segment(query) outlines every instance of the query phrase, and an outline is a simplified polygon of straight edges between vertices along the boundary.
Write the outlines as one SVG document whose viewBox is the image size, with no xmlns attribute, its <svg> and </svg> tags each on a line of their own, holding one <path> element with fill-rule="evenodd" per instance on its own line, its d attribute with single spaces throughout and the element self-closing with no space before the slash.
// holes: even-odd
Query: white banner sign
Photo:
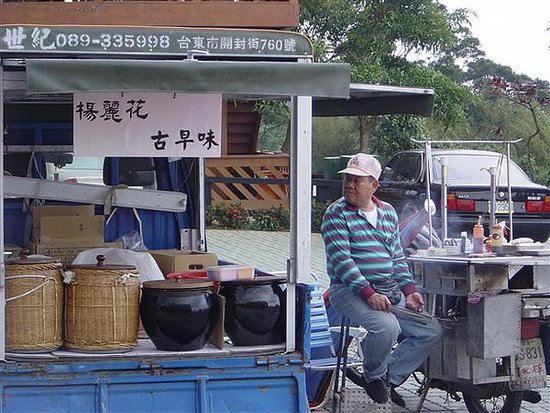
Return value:
<svg viewBox="0 0 550 413">
<path fill-rule="evenodd" d="M 221 157 L 222 114 L 222 94 L 202 94 L 155 92 L 93 92 L 93 93 L 74 93 L 74 152 L 75 156 L 164 157 Z"/>
</svg>

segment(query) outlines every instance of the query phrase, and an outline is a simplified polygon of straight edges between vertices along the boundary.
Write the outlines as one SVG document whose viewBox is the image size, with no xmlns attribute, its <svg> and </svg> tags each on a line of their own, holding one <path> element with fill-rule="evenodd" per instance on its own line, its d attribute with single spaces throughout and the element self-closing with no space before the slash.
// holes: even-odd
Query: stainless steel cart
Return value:
<svg viewBox="0 0 550 413">
<path fill-rule="evenodd" d="M 437 387 L 462 392 L 468 408 L 468 398 L 485 399 L 495 396 L 501 397 L 515 390 L 513 396 L 521 398 L 518 392 L 544 386 L 546 374 L 542 344 L 537 331 L 526 331 L 527 320 L 532 319 L 536 327 L 550 319 L 550 256 L 486 256 L 474 257 L 454 255 L 425 255 L 409 256 L 413 273 L 425 298 L 427 311 L 439 320 L 444 330 L 443 338 L 440 345 L 427 361 L 425 368 L 425 377 Z"/>
</svg>

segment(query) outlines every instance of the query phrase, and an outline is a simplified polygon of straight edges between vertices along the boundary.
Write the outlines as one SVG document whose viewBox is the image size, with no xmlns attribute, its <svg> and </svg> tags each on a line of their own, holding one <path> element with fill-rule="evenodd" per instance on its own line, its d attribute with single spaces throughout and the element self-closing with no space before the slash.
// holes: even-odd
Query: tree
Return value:
<svg viewBox="0 0 550 413">
<path fill-rule="evenodd" d="M 265 101 L 258 101 L 255 106 L 255 111 L 259 112 L 261 116 L 261 123 L 259 133 L 259 149 L 266 151 L 280 151 L 284 144 L 288 134 L 288 128 L 290 117 L 290 109 L 284 102 L 264 100 Z"/>
<path fill-rule="evenodd" d="M 550 145 L 550 106 L 546 104 L 550 95 L 549 83 L 540 79 L 532 80 L 527 76 L 515 73 L 510 67 L 501 65 L 484 58 L 470 61 L 464 69 L 464 80 L 478 97 L 465 108 L 466 119 L 451 127 L 445 128 L 431 121 L 427 122 L 426 132 L 431 139 L 440 139 L 444 136 L 451 140 L 486 140 L 488 145 L 478 145 L 479 149 L 498 150 L 503 149 L 489 143 L 494 141 L 523 139 L 521 143 L 512 146 L 512 156 L 535 182 L 550 185 L 550 172 L 547 166 L 550 162 L 550 155 L 547 150 Z"/>
<path fill-rule="evenodd" d="M 346 0 L 302 0 L 300 31 L 312 39 L 318 54 L 315 58 L 319 61 L 348 62 L 352 67 L 352 80 L 358 82 L 381 83 L 394 85 L 432 87 L 436 90 L 435 119 L 450 126 L 464 118 L 463 107 L 472 96 L 468 89 L 455 83 L 452 79 L 418 59 L 414 63 L 415 54 L 437 55 L 458 45 L 468 14 L 462 9 L 451 13 L 435 0 L 372 0 L 368 1 Z M 376 117 L 360 117 L 358 122 L 360 134 L 360 150 L 369 151 L 371 135 L 376 136 Z M 402 130 L 402 134 L 418 135 L 421 131 L 418 121 L 399 124 L 410 129 Z M 464 48 L 460 51 L 466 56 L 471 52 Z"/>
<path fill-rule="evenodd" d="M 487 86 L 496 78 L 500 78 L 510 85 L 534 85 L 540 97 L 549 96 L 549 82 L 515 73 L 510 67 L 498 64 L 486 58 L 477 39 L 472 36 L 468 20 L 471 12 L 465 9 L 450 11 L 434 0 L 300 0 L 301 18 L 300 31 L 313 41 L 316 61 L 331 62 L 349 62 L 352 67 L 352 80 L 358 82 L 434 88 L 436 95 L 433 118 L 423 119 L 411 116 L 362 117 L 351 119 L 314 120 L 314 163 L 319 171 L 324 156 L 338 155 L 360 150 L 376 153 L 383 162 L 395 152 L 412 146 L 411 137 L 439 140 L 511 140 L 522 138 L 524 142 L 513 146 L 512 156 L 536 182 L 550 184 L 550 154 L 547 149 L 550 145 L 550 105 L 541 105 L 539 101 L 533 99 L 531 108 L 514 101 L 504 94 L 496 95 L 487 94 Z M 485 149 L 495 150 L 495 146 L 488 144 Z"/>
<path fill-rule="evenodd" d="M 532 145 L 535 139 L 542 136 L 543 137 L 540 118 L 545 116 L 541 108 L 550 104 L 550 97 L 548 87 L 548 82 L 539 82 L 545 89 L 540 87 L 533 82 L 522 83 L 518 81 L 511 82 L 501 77 L 495 76 L 484 84 L 479 85 L 481 91 L 491 98 L 499 99 L 503 99 L 514 106 L 524 109 L 530 118 L 531 128 L 527 129 L 525 139 L 527 163 L 527 169 L 533 178 L 535 174 L 536 163 L 533 154 L 533 150 Z M 499 136 L 502 132 L 502 128 L 498 126 L 496 130 Z"/>
</svg>

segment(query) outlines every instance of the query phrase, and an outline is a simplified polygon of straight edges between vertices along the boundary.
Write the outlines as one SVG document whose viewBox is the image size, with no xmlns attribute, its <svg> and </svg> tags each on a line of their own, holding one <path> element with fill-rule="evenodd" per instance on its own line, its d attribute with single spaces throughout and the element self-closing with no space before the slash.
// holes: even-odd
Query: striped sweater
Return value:
<svg viewBox="0 0 550 413">
<path fill-rule="evenodd" d="M 374 197 L 372 198 L 378 210 L 377 227 L 372 226 L 356 207 L 347 204 L 344 198 L 341 198 L 328 207 L 323 218 L 321 230 L 325 245 L 327 260 L 327 271 L 332 283 L 339 283 L 347 285 L 355 292 L 366 299 L 376 292 L 370 287 L 373 282 L 391 277 L 398 282 L 404 294 L 408 295 L 416 291 L 415 282 L 409 270 L 401 245 L 398 226 L 398 218 L 393 206 Z"/>
</svg>

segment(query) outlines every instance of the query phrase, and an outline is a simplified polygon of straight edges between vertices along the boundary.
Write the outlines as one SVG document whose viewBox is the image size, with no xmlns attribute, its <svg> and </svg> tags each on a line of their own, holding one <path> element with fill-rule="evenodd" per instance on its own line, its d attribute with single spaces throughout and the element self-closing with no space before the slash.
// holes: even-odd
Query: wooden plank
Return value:
<svg viewBox="0 0 550 413">
<path fill-rule="evenodd" d="M 277 199 L 277 197 L 273 195 L 272 190 L 271 192 L 267 186 L 268 185 L 253 185 L 254 188 L 259 195 L 258 197 L 253 197 L 252 199 L 268 201 L 272 201 Z"/>
<path fill-rule="evenodd" d="M 240 2 L 226 1 L 200 1 L 196 2 L 184 1 L 132 1 L 60 2 L 56 1 L 48 2 L 27 1 L 19 2 L 0 2 L 0 24 L 25 24 L 48 25 L 60 24 L 73 25 L 127 25 L 129 21 L 134 26 L 210 27 L 243 28 L 296 28 L 299 22 L 299 9 L 298 0 L 283 1 Z"/>
<path fill-rule="evenodd" d="M 252 112 L 251 111 L 245 112 L 229 112 L 228 110 L 228 112 L 230 116 L 230 120 L 231 122 L 240 123 L 244 123 L 249 122 L 253 119 L 255 119 L 258 115 L 258 113 Z"/>
<path fill-rule="evenodd" d="M 223 176 L 222 172 L 218 169 L 220 167 L 216 165 L 207 165 L 205 168 L 205 175 L 211 177 Z"/>
<path fill-rule="evenodd" d="M 287 154 L 275 155 L 233 156 L 222 158 L 210 158 L 206 160 L 206 165 L 205 172 L 208 177 L 234 177 L 237 175 L 242 178 L 265 177 L 271 175 L 279 179 L 285 179 L 285 174 L 281 169 L 289 169 L 289 163 L 290 159 Z M 251 185 L 253 189 L 252 192 L 246 184 L 247 199 L 242 200 L 238 200 L 246 209 L 254 209 L 267 208 L 282 205 L 287 209 L 289 205 L 288 186 L 279 184 L 265 184 L 260 181 Z M 229 200 L 230 189 L 226 187 L 226 184 L 217 183 L 212 185 L 212 189 L 211 200 L 218 202 L 224 202 L 228 203 L 237 201 L 233 193 Z M 237 188 L 244 194 L 242 185 Z M 257 196 L 253 194 L 253 191 L 257 192 Z"/>
<path fill-rule="evenodd" d="M 233 145 L 230 154 L 233 155 L 240 155 L 248 153 L 250 153 L 250 149 L 249 145 L 239 144 L 237 145 Z"/>
<path fill-rule="evenodd" d="M 230 185 L 232 185 L 241 192 L 241 194 L 246 197 L 244 198 L 250 199 L 254 199 L 255 197 L 243 184 L 235 183 L 234 183 Z M 221 176 L 230 177 L 236 176 L 232 174 L 229 170 L 220 168 L 219 171 L 221 174 Z M 224 193 L 228 193 L 228 191 L 232 193 L 240 200 L 240 198 L 232 191 L 228 185 L 224 184 L 215 184 L 221 187 L 225 187 L 227 189 L 224 189 Z"/>
<path fill-rule="evenodd" d="M 211 188 L 211 202 L 213 203 L 220 202 L 224 202 L 225 200 L 223 193 L 223 191 L 220 191 L 217 187 L 216 185 L 212 185 Z"/>
<path fill-rule="evenodd" d="M 228 129 L 227 120 L 228 116 L 227 111 L 227 104 L 222 104 L 222 140 L 221 155 L 223 156 L 227 156 L 228 154 Z"/>
<path fill-rule="evenodd" d="M 252 103 L 240 101 L 236 104 L 235 103 L 231 101 L 227 101 L 228 105 L 228 112 L 232 114 L 237 116 L 243 114 L 248 114 L 255 113 L 257 112 L 253 112 L 255 107 L 255 103 Z"/>
<path fill-rule="evenodd" d="M 251 176 L 250 172 L 249 172 L 242 167 L 238 166 L 234 166 L 233 169 L 238 173 L 240 177 L 247 178 L 252 178 L 255 176 Z M 249 167 L 248 169 L 250 169 Z"/>
<path fill-rule="evenodd" d="M 261 178 L 266 177 L 266 173 L 265 175 L 263 166 L 251 166 L 251 168 L 254 172 L 256 176 L 257 177 Z"/>
<path fill-rule="evenodd" d="M 252 147 L 251 146 L 251 134 L 233 134 L 228 136 L 229 144 L 229 148 L 230 150 L 234 150 L 233 145 L 245 146 L 248 148 Z M 247 152 L 248 155 L 251 152 Z"/>
<path fill-rule="evenodd" d="M 272 173 L 272 170 L 275 170 L 275 168 L 267 168 L 267 170 L 265 166 L 260 167 L 256 166 L 250 168 L 255 172 L 255 173 L 257 177 L 264 177 L 280 179 L 285 179 L 288 177 L 281 173 L 281 172 L 277 171 L 277 173 Z"/>
<path fill-rule="evenodd" d="M 246 135 L 249 139 L 251 133 L 252 135 L 255 131 L 256 123 L 254 120 L 254 123 L 246 122 L 248 123 L 229 123 L 228 125 L 228 129 L 230 133 L 230 136 L 237 136 L 240 134 L 248 134 Z"/>
<path fill-rule="evenodd" d="M 252 152 L 255 152 L 258 147 L 258 141 L 259 133 L 261 122 L 262 114 L 258 112 L 258 116 L 256 117 L 255 130 L 253 136 L 252 146 L 253 150 Z"/>
<path fill-rule="evenodd" d="M 279 199 L 283 199 L 288 198 L 285 185 L 275 184 L 258 184 L 261 185 L 263 189 L 270 193 L 270 197 L 272 198 Z M 256 185 L 253 185 L 255 188 L 256 189 Z"/>
<path fill-rule="evenodd" d="M 268 176 L 270 175 L 275 178 L 282 179 L 289 177 L 285 175 L 281 170 L 274 166 L 268 166 L 267 169 Z"/>
<path fill-rule="evenodd" d="M 206 163 L 207 167 L 228 166 L 242 165 L 251 166 L 261 166 L 272 165 L 280 167 L 290 167 L 290 158 L 288 154 L 281 154 L 279 155 L 236 155 L 218 158 L 210 158 L 206 159 Z"/>
<path fill-rule="evenodd" d="M 212 186 L 213 190 L 214 190 L 220 194 L 223 194 L 223 199 L 228 199 L 232 202 L 237 201 L 241 201 L 239 197 L 234 194 L 226 185 L 222 184 L 212 184 Z"/>
<path fill-rule="evenodd" d="M 286 185 L 274 184 L 264 184 L 269 185 L 268 188 L 272 192 L 272 196 L 282 199 L 288 198 L 288 191 Z M 253 167 L 252 169 L 258 177 L 264 176 L 271 177 L 268 175 L 266 175 L 266 172 L 263 168 Z M 286 178 L 283 176 L 274 176 L 274 178 Z"/>
</svg>

